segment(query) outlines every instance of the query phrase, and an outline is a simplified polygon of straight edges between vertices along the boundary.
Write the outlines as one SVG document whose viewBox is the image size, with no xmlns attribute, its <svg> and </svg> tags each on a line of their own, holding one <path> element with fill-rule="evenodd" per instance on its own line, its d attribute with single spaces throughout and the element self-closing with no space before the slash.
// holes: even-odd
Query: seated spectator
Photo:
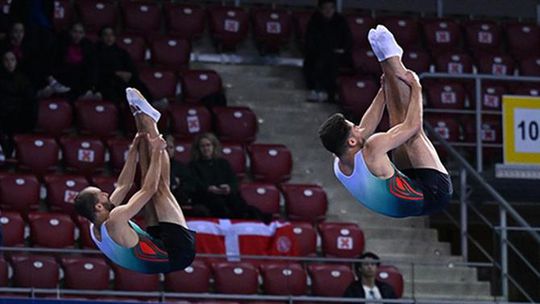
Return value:
<svg viewBox="0 0 540 304">
<path fill-rule="evenodd" d="M 304 73 L 309 91 L 308 101 L 325 101 L 334 102 L 336 91 L 336 81 L 338 74 L 339 67 L 343 65 L 350 66 L 352 62 L 351 52 L 352 44 L 352 35 L 345 18 L 336 12 L 335 1 L 329 0 L 319 0 L 318 10 L 313 14 L 308 23 L 305 38 L 305 46 Z"/>
<path fill-rule="evenodd" d="M 60 82 L 69 88 L 68 96 L 71 100 L 80 99 L 101 99 L 101 94 L 96 89 L 98 73 L 95 50 L 91 42 L 85 38 L 85 29 L 81 23 L 75 23 L 71 28 L 68 35 L 61 37 L 56 48 L 56 53 L 54 61 L 53 76 Z"/>
<path fill-rule="evenodd" d="M 378 300 L 383 299 L 396 299 L 397 297 L 392 287 L 386 283 L 376 280 L 377 272 L 380 262 L 379 256 L 371 252 L 366 252 L 358 258 L 364 261 L 354 263 L 355 272 L 357 276 L 357 280 L 351 283 L 346 290 L 343 297 L 353 298 L 374 299 Z M 366 303 L 370 303 L 367 300 Z"/>
<path fill-rule="evenodd" d="M 17 59 L 13 52 L 9 51 L 2 54 L 2 64 L 0 68 L 0 131 L 2 148 L 6 157 L 10 157 L 13 150 L 12 136 L 16 133 L 21 133 L 30 132 L 34 127 L 37 117 L 37 102 L 34 90 L 29 79 L 17 66 Z"/>
<path fill-rule="evenodd" d="M 192 145 L 191 160 L 189 164 L 195 183 L 195 190 L 193 194 L 193 200 L 196 205 L 200 205 L 208 210 L 207 215 L 212 217 L 227 218 L 246 218 L 262 220 L 266 222 L 271 221 L 271 215 L 265 214 L 256 208 L 246 204 L 239 194 L 238 183 L 235 173 L 227 160 L 221 157 L 221 146 L 219 141 L 216 136 L 210 133 L 205 133 L 196 138 Z"/>
<path fill-rule="evenodd" d="M 135 87 L 145 96 L 151 96 L 147 88 L 140 80 L 138 76 L 137 70 L 129 54 L 123 49 L 117 46 L 116 41 L 116 37 L 114 31 L 111 27 L 105 27 L 98 32 L 100 39 L 96 47 L 96 54 L 98 67 L 99 71 L 98 75 L 98 87 L 103 96 L 103 98 L 114 102 L 121 105 L 125 104 L 125 89 L 128 87 Z"/>
</svg>

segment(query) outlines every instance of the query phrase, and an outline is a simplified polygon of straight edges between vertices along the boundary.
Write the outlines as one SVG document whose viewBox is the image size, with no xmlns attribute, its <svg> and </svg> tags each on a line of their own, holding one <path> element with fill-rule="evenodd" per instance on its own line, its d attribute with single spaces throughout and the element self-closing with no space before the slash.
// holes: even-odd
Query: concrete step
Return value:
<svg viewBox="0 0 540 304">
<path fill-rule="evenodd" d="M 397 267 L 401 267 L 404 265 L 409 265 L 420 262 L 424 265 L 440 266 L 445 265 L 451 265 L 458 264 L 464 262 L 462 256 L 444 255 L 422 254 L 401 253 L 391 252 L 378 252 L 377 254 L 380 258 L 385 264 L 396 265 Z"/>
<path fill-rule="evenodd" d="M 388 241 L 405 240 L 427 241 L 432 242 L 436 242 L 438 236 L 436 230 L 432 229 L 411 228 L 405 227 L 387 227 L 365 226 L 363 225 L 359 227 L 363 230 L 365 235 L 366 239 L 376 239 Z"/>
<path fill-rule="evenodd" d="M 376 239 L 369 239 L 369 237 L 366 241 L 366 251 L 379 252 L 388 252 L 408 254 L 429 255 L 439 256 L 442 255 L 450 255 L 450 243 L 434 242 L 426 242 L 413 240 L 401 241 L 397 240 L 393 242 L 390 242 L 386 240 Z"/>
<path fill-rule="evenodd" d="M 415 264 L 413 268 L 412 264 L 405 263 L 393 265 L 399 268 L 400 272 L 407 284 L 412 284 L 413 281 L 434 281 L 457 282 L 477 282 L 477 272 L 475 268 L 460 266 L 453 266 L 449 267 L 448 264 L 432 265 L 425 265 Z M 444 274 L 444 280 L 440 279 L 441 274 Z"/>
<path fill-rule="evenodd" d="M 415 281 L 414 286 L 414 297 L 419 298 L 419 297 L 434 298 L 452 298 L 465 299 L 463 298 L 478 300 L 484 300 L 492 297 L 490 295 L 490 286 L 488 282 L 453 282 L 429 281 L 425 282 L 421 281 Z M 404 297 L 413 297 L 412 284 L 405 284 Z"/>
</svg>

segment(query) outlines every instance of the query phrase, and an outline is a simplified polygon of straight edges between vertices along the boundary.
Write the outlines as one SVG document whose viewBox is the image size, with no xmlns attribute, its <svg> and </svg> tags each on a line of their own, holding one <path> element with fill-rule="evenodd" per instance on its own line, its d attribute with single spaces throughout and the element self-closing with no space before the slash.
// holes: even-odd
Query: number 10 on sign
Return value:
<svg viewBox="0 0 540 304">
<path fill-rule="evenodd" d="M 504 161 L 508 164 L 540 164 L 540 98 L 509 96 L 503 96 L 503 103 L 504 141 Z"/>
</svg>

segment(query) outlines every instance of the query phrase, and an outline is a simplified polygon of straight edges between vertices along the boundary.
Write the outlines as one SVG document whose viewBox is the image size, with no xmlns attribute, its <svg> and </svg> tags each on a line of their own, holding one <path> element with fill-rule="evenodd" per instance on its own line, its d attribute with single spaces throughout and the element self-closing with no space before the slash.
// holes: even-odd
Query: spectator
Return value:
<svg viewBox="0 0 540 304">
<path fill-rule="evenodd" d="M 98 87 L 104 98 L 115 102 L 122 105 L 125 104 L 125 89 L 128 87 L 135 87 L 145 96 L 151 96 L 146 86 L 140 80 L 135 66 L 129 54 L 123 49 L 117 46 L 116 41 L 116 37 L 114 31 L 111 27 L 105 27 L 99 31 L 100 40 L 97 44 L 96 50 L 97 60 L 99 71 L 99 78 Z"/>
<path fill-rule="evenodd" d="M 80 23 L 74 23 L 71 28 L 68 35 L 64 35 L 59 41 L 56 52 L 55 61 L 53 72 L 54 77 L 69 88 L 68 96 L 71 100 L 78 99 L 101 99 L 101 94 L 96 89 L 98 73 L 96 62 L 95 50 L 91 42 L 85 38 L 85 31 L 84 26 Z"/>
<path fill-rule="evenodd" d="M 266 222 L 271 221 L 271 215 L 265 214 L 256 208 L 248 205 L 240 196 L 238 186 L 238 182 L 235 174 L 227 160 L 221 157 L 221 146 L 218 139 L 212 133 L 205 133 L 196 138 L 192 146 L 191 159 L 189 166 L 193 175 L 196 184 L 193 196 L 193 200 L 195 204 L 204 206 L 208 211 L 208 216 L 223 218 L 248 218 L 262 220 Z"/>
<path fill-rule="evenodd" d="M 352 36 L 346 20 L 342 15 L 336 12 L 335 1 L 329 0 L 319 0 L 318 10 L 312 16 L 308 22 L 305 39 L 305 49 L 304 72 L 307 84 L 309 90 L 308 101 L 323 101 L 327 100 L 333 102 L 335 98 L 336 88 L 336 80 L 340 66 L 345 65 L 350 66 L 352 62 L 351 56 L 352 40 Z"/>
<path fill-rule="evenodd" d="M 13 52 L 9 51 L 2 54 L 2 64 L 0 68 L 0 132 L 3 151 L 6 157 L 10 157 L 13 150 L 12 136 L 16 133 L 22 133 L 31 131 L 35 124 L 37 117 L 37 102 L 35 97 L 35 93 L 30 81 L 23 72 L 18 69 L 16 56 Z"/>
<path fill-rule="evenodd" d="M 366 252 L 358 258 L 364 261 L 353 264 L 358 279 L 350 284 L 344 293 L 344 297 L 354 298 L 373 299 L 379 300 L 382 299 L 396 299 L 397 297 L 392 287 L 386 283 L 376 280 L 377 272 L 380 262 L 379 256 L 371 252 Z M 364 303 L 371 303 L 367 301 Z"/>
</svg>

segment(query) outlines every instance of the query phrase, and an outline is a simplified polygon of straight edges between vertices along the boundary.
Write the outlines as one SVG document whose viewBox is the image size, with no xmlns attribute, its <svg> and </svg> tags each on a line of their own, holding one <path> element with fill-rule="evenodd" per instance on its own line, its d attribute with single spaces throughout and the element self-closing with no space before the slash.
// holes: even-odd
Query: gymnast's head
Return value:
<svg viewBox="0 0 540 304">
<path fill-rule="evenodd" d="M 87 187 L 80 192 L 76 197 L 74 201 L 75 209 L 78 214 L 84 217 L 93 223 L 101 223 L 108 219 L 110 211 L 113 209 L 114 205 L 110 202 L 109 198 L 109 194 L 96 187 Z"/>
<path fill-rule="evenodd" d="M 339 158 L 341 158 L 348 153 L 351 152 L 355 153 L 363 147 L 365 140 L 362 135 L 360 128 L 349 121 L 340 113 L 335 113 L 326 120 L 320 127 L 318 131 L 319 136 L 324 147 Z"/>
</svg>

